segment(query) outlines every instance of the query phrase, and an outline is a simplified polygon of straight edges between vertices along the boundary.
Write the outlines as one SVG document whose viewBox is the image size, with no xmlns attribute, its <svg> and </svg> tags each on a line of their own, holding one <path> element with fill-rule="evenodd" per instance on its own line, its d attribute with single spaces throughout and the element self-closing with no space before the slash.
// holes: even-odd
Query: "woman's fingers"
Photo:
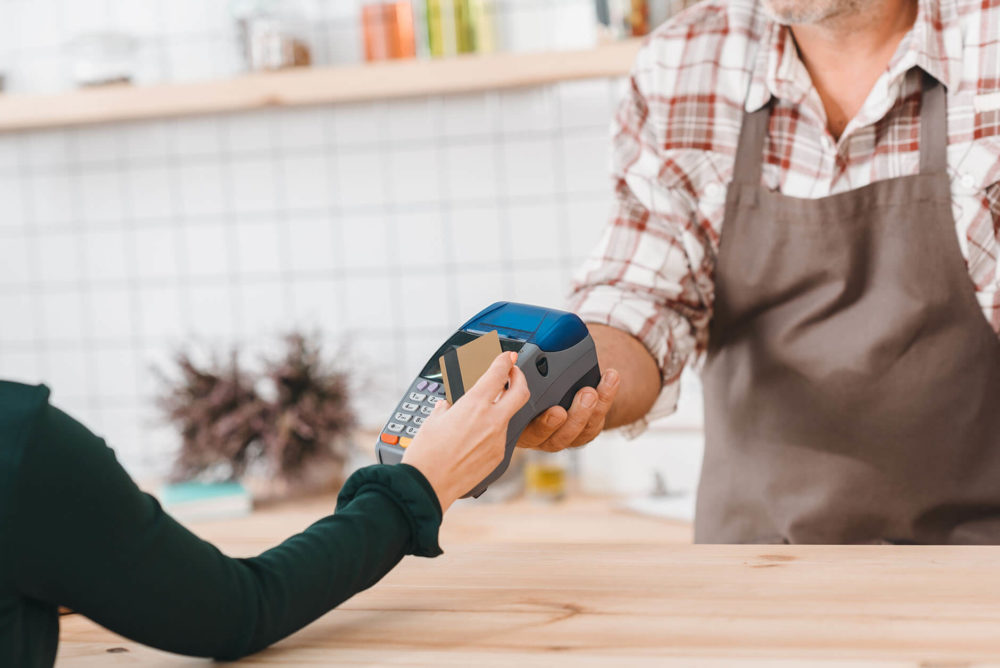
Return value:
<svg viewBox="0 0 1000 668">
<path fill-rule="evenodd" d="M 425 423 L 437 420 L 450 408 L 447 401 L 441 400 L 436 403 L 432 409 L 431 413 L 426 417 Z"/>
<path fill-rule="evenodd" d="M 486 371 L 466 393 L 466 396 L 473 395 L 478 401 L 492 401 L 503 389 L 508 380 L 511 368 L 515 365 L 518 353 L 506 352 L 497 356 Z"/>
<path fill-rule="evenodd" d="M 509 375 L 509 386 L 507 390 L 503 392 L 495 405 L 500 411 L 504 420 L 510 420 L 517 411 L 524 406 L 530 397 L 530 390 L 526 378 L 520 368 L 515 365 L 511 369 Z"/>
</svg>

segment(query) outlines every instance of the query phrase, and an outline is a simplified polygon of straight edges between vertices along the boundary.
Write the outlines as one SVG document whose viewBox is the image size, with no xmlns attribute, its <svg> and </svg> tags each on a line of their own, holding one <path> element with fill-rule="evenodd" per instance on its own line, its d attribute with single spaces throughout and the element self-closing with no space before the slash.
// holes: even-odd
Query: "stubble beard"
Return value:
<svg viewBox="0 0 1000 668">
<path fill-rule="evenodd" d="M 761 0 L 762 5 L 767 14 L 774 20 L 782 25 L 811 24 L 820 24 L 835 21 L 842 17 L 854 16 L 862 12 L 866 4 L 865 0 Z"/>
</svg>

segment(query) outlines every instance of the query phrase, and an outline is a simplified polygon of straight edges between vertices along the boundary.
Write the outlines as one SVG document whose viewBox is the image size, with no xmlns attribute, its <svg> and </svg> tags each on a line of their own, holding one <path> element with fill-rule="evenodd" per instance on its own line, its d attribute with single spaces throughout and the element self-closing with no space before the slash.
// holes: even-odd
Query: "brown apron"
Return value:
<svg viewBox="0 0 1000 668">
<path fill-rule="evenodd" d="M 920 118 L 920 174 L 872 183 L 855 190 L 818 199 L 796 199 L 761 187 L 760 176 L 771 105 L 744 116 L 716 269 L 714 313 L 704 371 L 706 427 L 706 450 L 697 507 L 696 542 L 885 543 L 1000 543 L 1000 342 L 979 305 L 956 236 L 946 158 L 947 139 L 945 89 L 926 75 Z"/>
</svg>

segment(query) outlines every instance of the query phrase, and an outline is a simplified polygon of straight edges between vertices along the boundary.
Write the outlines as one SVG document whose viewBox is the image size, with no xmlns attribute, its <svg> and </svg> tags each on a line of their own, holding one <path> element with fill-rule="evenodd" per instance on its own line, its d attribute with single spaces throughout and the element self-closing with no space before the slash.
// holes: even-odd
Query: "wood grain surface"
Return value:
<svg viewBox="0 0 1000 668">
<path fill-rule="evenodd" d="M 694 668 L 787 666 L 956 668 L 1000 666 L 1000 548 L 952 547 L 693 546 L 687 526 L 616 513 L 610 501 L 586 499 L 547 508 L 528 504 L 460 506 L 450 514 L 441 538 L 447 554 L 435 560 L 408 558 L 384 580 L 294 636 L 239 663 L 256 666 L 494 666 L 690 666 Z M 115 636 L 77 615 L 64 617 L 58 666 L 197 666 L 211 663 L 150 650 Z M 196 530 L 235 554 L 252 554 L 304 526 L 333 505 L 332 499 L 276 509 L 233 522 L 198 525 Z"/>
</svg>

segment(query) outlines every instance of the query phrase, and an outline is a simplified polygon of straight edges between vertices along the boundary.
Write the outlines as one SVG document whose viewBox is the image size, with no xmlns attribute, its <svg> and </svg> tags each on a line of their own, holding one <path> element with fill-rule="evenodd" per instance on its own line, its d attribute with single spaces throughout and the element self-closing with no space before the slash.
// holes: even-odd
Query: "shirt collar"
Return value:
<svg viewBox="0 0 1000 668">
<path fill-rule="evenodd" d="M 954 0 L 918 0 L 918 13 L 914 25 L 905 37 L 889 66 L 891 81 L 901 77 L 914 66 L 918 66 L 950 89 L 961 81 L 962 38 Z M 765 17 L 758 50 L 755 57 L 745 103 L 745 110 L 752 113 L 768 103 L 772 96 L 799 105 L 808 94 L 812 86 L 807 70 L 799 57 L 789 28 Z M 764 14 L 758 5 L 757 11 Z"/>
<path fill-rule="evenodd" d="M 915 58 L 915 64 L 939 81 L 950 91 L 960 84 L 962 77 L 963 40 L 955 0 L 919 0 L 917 20 L 910 34 L 911 40 L 909 47 Z"/>
</svg>

